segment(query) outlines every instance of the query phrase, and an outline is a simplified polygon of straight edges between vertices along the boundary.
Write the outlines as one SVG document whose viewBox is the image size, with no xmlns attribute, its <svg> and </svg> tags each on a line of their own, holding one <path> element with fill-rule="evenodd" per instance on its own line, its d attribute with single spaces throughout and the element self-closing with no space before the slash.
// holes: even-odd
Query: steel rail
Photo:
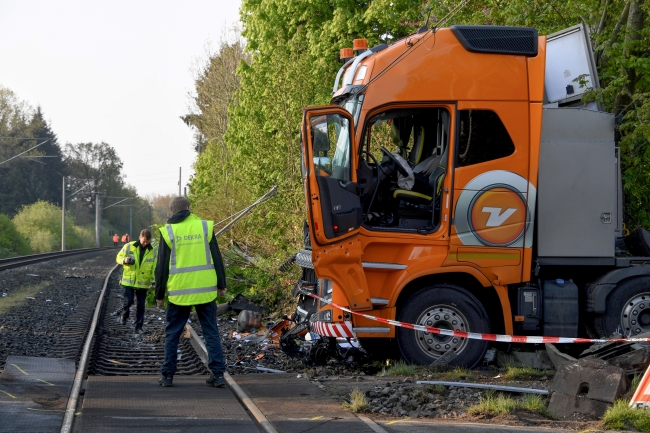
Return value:
<svg viewBox="0 0 650 433">
<path fill-rule="evenodd" d="M 278 433 L 278 432 L 262 412 L 252 400 L 236 382 L 229 373 L 224 372 L 223 376 L 231 389 L 243 405 L 248 409 L 265 433 Z M 184 327 L 190 336 L 190 343 L 197 353 L 197 354 L 202 361 L 207 364 L 208 356 L 207 349 L 204 343 L 193 328 L 187 323 Z"/>
<path fill-rule="evenodd" d="M 104 296 L 107 290 L 108 283 L 111 275 L 120 265 L 115 265 L 108 274 L 105 279 L 102 290 L 99 296 L 89 331 L 86 339 L 73 384 L 66 409 L 64 418 L 60 432 L 63 433 L 70 433 L 71 431 L 78 402 L 81 388 L 90 357 L 90 352 L 92 343 L 102 307 Z"/>
<path fill-rule="evenodd" d="M 115 247 L 100 247 L 98 248 L 87 248 L 64 251 L 23 256 L 14 257 L 6 259 L 0 259 L 0 271 L 13 268 L 41 262 L 52 259 L 65 257 L 90 252 L 100 251 L 108 249 L 112 249 Z"/>
</svg>

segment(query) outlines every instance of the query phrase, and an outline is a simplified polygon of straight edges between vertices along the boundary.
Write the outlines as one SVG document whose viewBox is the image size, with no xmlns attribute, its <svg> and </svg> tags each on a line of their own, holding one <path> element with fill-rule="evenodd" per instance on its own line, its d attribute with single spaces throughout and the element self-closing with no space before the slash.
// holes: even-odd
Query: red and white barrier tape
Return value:
<svg viewBox="0 0 650 433">
<path fill-rule="evenodd" d="M 624 343 L 629 342 L 650 342 L 650 338 L 597 339 L 562 337 L 534 336 L 522 336 L 510 335 L 488 334 L 467 332 L 444 329 L 423 325 L 417 325 L 378 317 L 354 311 L 330 301 L 324 299 L 314 294 L 301 290 L 302 294 L 309 296 L 343 311 L 375 321 L 391 325 L 428 333 L 478 340 L 482 340 L 511 343 L 518 343 L 541 344 L 547 343 L 556 344 L 595 343 L 616 342 Z"/>
</svg>

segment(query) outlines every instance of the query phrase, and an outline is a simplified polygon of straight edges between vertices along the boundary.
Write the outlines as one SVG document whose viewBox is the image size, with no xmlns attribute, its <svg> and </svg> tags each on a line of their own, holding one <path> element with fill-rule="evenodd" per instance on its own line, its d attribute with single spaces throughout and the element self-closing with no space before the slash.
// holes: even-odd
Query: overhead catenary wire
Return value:
<svg viewBox="0 0 650 433">
<path fill-rule="evenodd" d="M 259 199 L 254 203 L 245 208 L 238 211 L 222 220 L 215 223 L 215 225 L 218 225 L 222 223 L 237 217 L 238 216 L 242 213 L 246 212 L 251 208 L 260 203 L 257 203 L 265 197 L 263 195 L 263 197 Z M 278 186 L 274 186 L 275 189 Z"/>
<path fill-rule="evenodd" d="M 18 154 L 2 162 L 0 162 L 0 165 L 4 164 L 38 147 L 46 143 L 52 139 L 48 139 L 30 148 L 25 151 Z"/>
<path fill-rule="evenodd" d="M 228 224 L 218 231 L 215 235 L 217 237 L 225 232 L 231 228 L 235 223 L 249 212 L 255 207 L 265 201 L 277 195 L 277 185 L 274 185 L 269 191 L 252 204 L 228 218 L 227 218 L 219 223 L 226 221 L 231 218 L 232 219 Z"/>
<path fill-rule="evenodd" d="M 131 199 L 131 197 L 127 197 L 129 198 L 126 198 L 115 203 L 105 207 L 102 209 L 104 210 L 111 207 L 116 206 L 116 205 L 125 201 Z"/>
</svg>

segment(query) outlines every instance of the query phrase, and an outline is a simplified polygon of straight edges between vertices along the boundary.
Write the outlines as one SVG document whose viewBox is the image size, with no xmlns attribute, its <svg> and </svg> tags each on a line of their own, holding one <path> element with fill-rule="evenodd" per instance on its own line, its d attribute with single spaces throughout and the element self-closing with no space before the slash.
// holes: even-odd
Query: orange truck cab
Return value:
<svg viewBox="0 0 650 433">
<path fill-rule="evenodd" d="M 606 337 L 615 332 L 635 336 L 650 329 L 650 258 L 631 256 L 623 247 L 621 183 L 613 115 L 599 111 L 597 105 L 582 106 L 576 76 L 582 66 L 592 87 L 598 85 L 585 28 L 577 26 L 557 35 L 539 36 L 534 28 L 459 25 L 412 35 L 395 43 L 359 50 L 347 60 L 337 76 L 331 105 L 304 108 L 301 161 L 307 210 L 306 247 L 295 256 L 304 271 L 297 285 L 298 307 L 294 317 L 322 337 L 356 337 L 368 352 L 386 355 L 394 344 L 407 362 L 429 365 L 445 354 L 451 365 L 474 366 L 482 360 L 490 342 L 432 334 L 394 326 L 349 313 L 305 295 L 308 291 L 349 309 L 385 319 L 468 332 L 576 337 L 587 334 Z M 570 50 L 579 41 L 588 55 L 579 62 Z M 635 244 L 647 251 L 642 235 Z M 551 41 L 559 42 L 551 54 Z"/>
</svg>

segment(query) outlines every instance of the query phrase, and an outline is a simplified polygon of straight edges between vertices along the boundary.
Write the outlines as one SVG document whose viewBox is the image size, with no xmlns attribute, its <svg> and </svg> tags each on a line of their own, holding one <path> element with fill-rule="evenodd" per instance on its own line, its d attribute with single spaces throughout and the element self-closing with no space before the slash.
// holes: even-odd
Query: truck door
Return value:
<svg viewBox="0 0 650 433">
<path fill-rule="evenodd" d="M 452 233 L 452 247 L 456 249 L 456 259 L 460 262 L 469 262 L 484 268 L 490 268 L 500 281 L 508 283 L 521 280 L 520 267 L 523 261 L 523 248 L 531 248 L 533 215 L 535 195 L 528 180 L 529 165 L 527 104 L 523 102 L 496 103 L 463 102 L 458 105 L 458 140 L 455 157 L 454 184 L 455 195 L 454 225 Z"/>
<path fill-rule="evenodd" d="M 356 179 L 356 147 L 354 141 L 354 122 L 352 116 L 345 110 L 337 106 L 307 108 L 304 112 L 302 127 L 302 157 L 303 175 L 312 248 L 312 258 L 317 276 L 331 280 L 347 294 L 350 307 L 356 309 L 370 309 L 371 305 L 361 261 L 362 249 L 358 235 L 363 219 L 363 214 Z"/>
</svg>

